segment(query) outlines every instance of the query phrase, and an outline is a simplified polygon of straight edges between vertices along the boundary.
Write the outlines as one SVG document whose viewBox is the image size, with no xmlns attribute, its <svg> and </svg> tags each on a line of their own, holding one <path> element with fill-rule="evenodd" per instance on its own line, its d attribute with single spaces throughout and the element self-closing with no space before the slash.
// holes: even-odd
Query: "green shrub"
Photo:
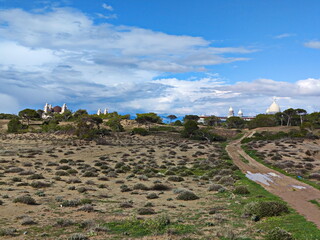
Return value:
<svg viewBox="0 0 320 240">
<path fill-rule="evenodd" d="M 110 127 L 113 132 L 123 132 L 124 130 L 123 125 L 122 127 L 121 120 L 118 118 L 112 118 L 107 121 L 109 122 L 106 122 L 106 125 Z"/>
<path fill-rule="evenodd" d="M 30 205 L 35 205 L 37 204 L 35 200 L 36 199 L 34 199 L 30 196 L 29 195 L 26 195 L 18 197 L 13 200 L 14 203 L 22 203 Z"/>
<path fill-rule="evenodd" d="M 245 213 L 251 215 L 255 215 L 261 217 L 265 217 L 278 216 L 284 213 L 288 213 L 289 211 L 288 207 L 283 203 L 282 202 L 270 201 L 265 201 L 263 202 L 251 202 L 246 205 L 244 209 Z"/>
<path fill-rule="evenodd" d="M 52 185 L 49 183 L 38 181 L 34 181 L 36 182 L 32 182 L 30 185 L 34 188 L 44 188 L 49 187 Z"/>
<path fill-rule="evenodd" d="M 19 120 L 18 118 L 14 118 L 12 119 L 8 122 L 7 127 L 8 128 L 7 131 L 9 133 L 18 133 L 22 128 L 23 130 L 23 126 L 22 124 Z"/>
<path fill-rule="evenodd" d="M 139 184 L 135 184 L 133 187 L 134 190 L 149 190 L 149 188 L 145 185 L 141 183 L 137 183 Z"/>
<path fill-rule="evenodd" d="M 137 134 L 143 136 L 149 135 L 149 131 L 143 128 L 134 128 L 132 131 L 133 134 Z"/>
<path fill-rule="evenodd" d="M 173 125 L 176 126 L 183 126 L 182 122 L 180 120 L 176 120 Z"/>
<path fill-rule="evenodd" d="M 246 186 L 236 186 L 233 192 L 236 194 L 241 194 L 239 195 L 245 194 L 249 194 L 250 192 Z"/>
<path fill-rule="evenodd" d="M 155 210 L 151 208 L 141 208 L 137 210 L 138 214 L 141 215 L 151 215 L 156 214 Z"/>
<path fill-rule="evenodd" d="M 67 239 L 69 240 L 88 240 L 89 238 L 84 235 L 80 233 L 76 233 L 74 234 Z"/>
<path fill-rule="evenodd" d="M 277 228 L 274 229 L 268 232 L 266 236 L 266 240 L 292 240 L 294 239 L 290 233 L 282 229 L 277 227 Z"/>
<path fill-rule="evenodd" d="M 150 189 L 157 191 L 166 191 L 171 189 L 170 187 L 164 184 L 158 183 L 157 183 L 153 185 Z"/>
<path fill-rule="evenodd" d="M 178 195 L 176 199 L 179 200 L 189 201 L 190 200 L 196 200 L 200 198 L 197 195 L 190 191 L 184 191 L 182 192 Z"/>
</svg>

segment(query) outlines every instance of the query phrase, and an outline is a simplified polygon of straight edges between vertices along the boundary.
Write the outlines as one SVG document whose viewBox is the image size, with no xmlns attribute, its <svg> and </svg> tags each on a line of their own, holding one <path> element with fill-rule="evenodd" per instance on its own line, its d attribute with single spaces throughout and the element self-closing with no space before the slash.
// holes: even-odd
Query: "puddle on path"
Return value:
<svg viewBox="0 0 320 240">
<path fill-rule="evenodd" d="M 289 185 L 292 187 L 298 189 L 306 189 L 306 187 L 297 185 Z"/>
<path fill-rule="evenodd" d="M 246 177 L 253 181 L 262 183 L 269 186 L 271 182 L 272 184 L 273 182 L 271 176 L 274 177 L 280 177 L 280 176 L 274 173 L 263 174 L 259 173 L 252 173 L 249 171 L 247 171 Z"/>
</svg>

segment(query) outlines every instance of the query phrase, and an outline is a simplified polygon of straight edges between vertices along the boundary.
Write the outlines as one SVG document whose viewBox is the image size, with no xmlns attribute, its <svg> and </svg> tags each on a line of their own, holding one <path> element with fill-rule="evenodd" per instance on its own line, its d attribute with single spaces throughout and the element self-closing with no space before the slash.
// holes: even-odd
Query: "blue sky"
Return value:
<svg viewBox="0 0 320 240">
<path fill-rule="evenodd" d="M 46 102 L 56 105 L 62 105 L 65 101 L 73 111 L 83 107 L 92 112 L 106 107 L 111 111 L 131 114 L 152 111 L 162 114 L 170 114 L 183 115 L 187 114 L 226 115 L 230 105 L 237 111 L 240 107 L 246 116 L 264 112 L 275 95 L 282 109 L 293 107 L 306 108 L 309 112 L 319 111 L 320 81 L 320 2 L 316 0 L 271 0 L 267 1 L 257 0 L 136 0 L 80 1 L 82 0 L 44 1 L 0 0 L 0 74 L 0 112 L 16 112 L 24 108 L 42 108 Z"/>
</svg>

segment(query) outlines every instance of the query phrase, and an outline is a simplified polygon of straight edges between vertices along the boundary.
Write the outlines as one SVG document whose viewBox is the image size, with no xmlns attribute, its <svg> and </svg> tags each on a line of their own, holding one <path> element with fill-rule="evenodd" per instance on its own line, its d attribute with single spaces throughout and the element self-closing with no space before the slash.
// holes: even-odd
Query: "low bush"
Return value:
<svg viewBox="0 0 320 240">
<path fill-rule="evenodd" d="M 151 208 L 141 208 L 137 210 L 138 214 L 141 215 L 151 215 L 156 214 L 155 210 Z"/>
<path fill-rule="evenodd" d="M 250 192 L 246 186 L 236 186 L 233 192 L 233 193 L 242 195 L 247 194 L 251 193 Z"/>
<path fill-rule="evenodd" d="M 152 190 L 159 191 L 165 191 L 170 190 L 172 189 L 168 186 L 164 184 L 158 183 L 154 184 L 150 189 Z"/>
<path fill-rule="evenodd" d="M 132 131 L 133 134 L 137 134 L 143 136 L 149 135 L 149 131 L 143 128 L 134 128 Z"/>
<path fill-rule="evenodd" d="M 246 214 L 259 216 L 260 218 L 265 217 L 279 216 L 280 215 L 284 213 L 288 213 L 289 211 L 288 207 L 283 203 L 282 202 L 270 201 L 265 201 L 261 202 L 251 202 L 246 205 L 245 206 L 244 211 Z"/>
<path fill-rule="evenodd" d="M 274 229 L 268 232 L 265 239 L 268 240 L 292 240 L 294 239 L 290 233 L 282 229 L 277 227 L 277 228 Z"/>
<path fill-rule="evenodd" d="M 28 195 L 26 195 L 18 197 L 13 200 L 14 203 L 22 203 L 30 205 L 35 205 L 37 204 L 35 200 L 35 199 Z"/>
<path fill-rule="evenodd" d="M 178 200 L 182 200 L 187 201 L 200 199 L 199 198 L 197 195 L 190 191 L 184 191 L 182 192 L 178 195 L 176 199 Z"/>
</svg>

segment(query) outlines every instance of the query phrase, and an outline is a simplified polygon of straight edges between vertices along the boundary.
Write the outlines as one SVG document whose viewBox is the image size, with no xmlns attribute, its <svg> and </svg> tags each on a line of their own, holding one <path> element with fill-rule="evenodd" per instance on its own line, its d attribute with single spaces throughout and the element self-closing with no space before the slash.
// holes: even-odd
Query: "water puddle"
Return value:
<svg viewBox="0 0 320 240">
<path fill-rule="evenodd" d="M 276 174 L 277 173 L 273 173 L 271 172 L 267 174 L 273 177 L 277 177 L 281 178 L 281 176 Z"/>
<path fill-rule="evenodd" d="M 267 175 L 269 174 L 253 173 L 249 172 L 251 171 L 247 171 L 246 177 L 253 181 L 262 183 L 268 186 L 270 186 L 270 183 L 273 183 L 273 181 L 270 176 Z"/>
<path fill-rule="evenodd" d="M 292 187 L 298 189 L 306 189 L 306 187 L 297 185 L 289 185 Z"/>
</svg>

